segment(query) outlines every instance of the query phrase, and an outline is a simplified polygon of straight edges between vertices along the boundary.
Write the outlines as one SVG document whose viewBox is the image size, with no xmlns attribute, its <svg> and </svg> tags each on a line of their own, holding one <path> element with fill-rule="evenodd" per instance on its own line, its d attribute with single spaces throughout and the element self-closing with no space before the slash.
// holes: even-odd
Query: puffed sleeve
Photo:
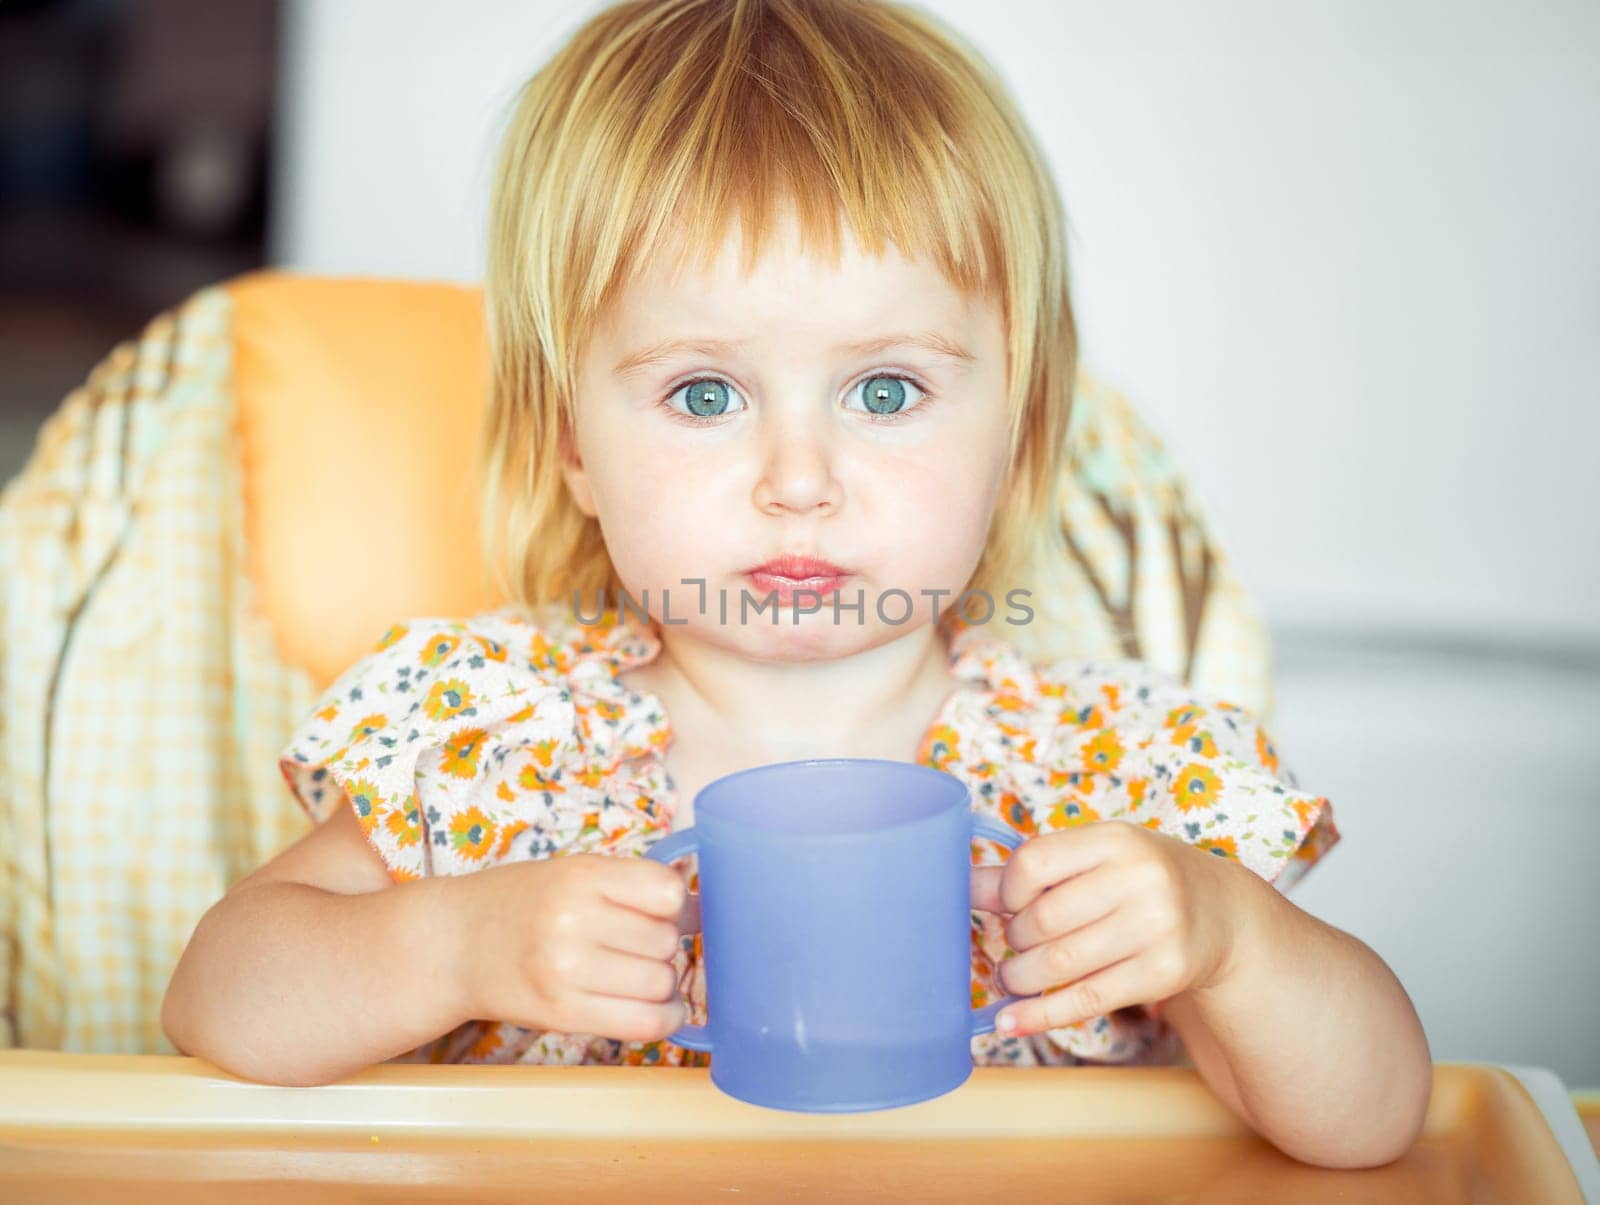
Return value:
<svg viewBox="0 0 1600 1205">
<path fill-rule="evenodd" d="M 1129 661 L 1055 661 L 1041 677 L 1059 692 L 1060 706 L 1051 770 L 1052 783 L 1064 790 L 1059 807 L 1067 819 L 1126 819 L 1186 841 L 1219 856 L 1235 859 L 1282 890 L 1298 879 L 1339 840 L 1328 798 L 1302 789 L 1263 726 L 1241 706 L 1198 692 L 1150 665 Z"/>
<path fill-rule="evenodd" d="M 1024 796 L 1029 805 L 1014 817 L 1030 834 L 1103 820 L 1125 820 L 1169 834 L 1216 855 L 1234 859 L 1281 890 L 1310 868 L 1338 839 L 1328 798 L 1301 790 L 1263 727 L 1240 707 L 1194 690 L 1144 662 L 1065 660 L 1040 667 L 1041 710 L 1051 728 Z M 1182 1047 L 1157 1008 L 1135 1006 L 1039 1033 L 1030 1039 L 1041 1061 L 1171 1062 Z M 996 962 L 1014 956 L 997 922 L 983 932 L 984 949 Z"/>
<path fill-rule="evenodd" d="M 426 618 L 393 625 L 375 646 L 327 687 L 280 753 L 278 766 L 293 795 L 317 824 L 348 800 L 368 838 L 396 883 L 431 875 L 467 873 L 506 859 L 516 837 L 541 825 L 541 811 L 561 785 L 560 769 L 575 753 L 574 708 L 563 685 L 511 645 L 490 619 L 461 620 Z"/>
</svg>

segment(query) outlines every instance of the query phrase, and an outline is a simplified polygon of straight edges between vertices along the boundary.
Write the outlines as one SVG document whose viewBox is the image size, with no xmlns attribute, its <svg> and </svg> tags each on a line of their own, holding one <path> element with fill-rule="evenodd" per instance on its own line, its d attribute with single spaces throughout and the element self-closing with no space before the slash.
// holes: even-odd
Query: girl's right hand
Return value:
<svg viewBox="0 0 1600 1205">
<path fill-rule="evenodd" d="M 688 1020 L 688 1006 L 680 996 L 673 962 L 682 934 L 699 931 L 698 896 L 690 894 L 680 872 L 655 860 L 625 855 L 571 854 L 499 865 L 460 878 L 457 978 L 468 1018 L 508 1022 L 525 1028 L 594 1034 L 625 1041 L 654 1041 L 665 1037 Z"/>
</svg>

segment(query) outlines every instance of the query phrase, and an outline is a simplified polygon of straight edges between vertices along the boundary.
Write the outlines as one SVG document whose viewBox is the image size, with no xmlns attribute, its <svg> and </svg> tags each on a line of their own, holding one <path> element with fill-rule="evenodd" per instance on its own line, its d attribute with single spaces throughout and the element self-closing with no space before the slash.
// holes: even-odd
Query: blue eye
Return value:
<svg viewBox="0 0 1600 1205">
<path fill-rule="evenodd" d="M 919 388 L 916 383 L 908 378 L 896 375 L 883 374 L 871 377 L 863 381 L 860 387 L 864 389 L 864 400 L 868 413 L 874 416 L 891 416 L 903 413 L 906 399 L 906 385 L 910 384 L 914 388 Z"/>
<path fill-rule="evenodd" d="M 736 412 L 729 400 L 738 393 L 720 378 L 697 378 L 674 389 L 662 403 L 673 418 L 691 425 L 706 425 L 706 420 L 714 420 Z M 865 408 L 847 407 L 875 421 L 894 421 L 921 408 L 916 405 L 907 406 L 907 384 L 925 397 L 932 396 L 925 387 L 910 377 L 898 374 L 877 374 L 864 379 L 851 389 L 851 395 L 861 390 Z M 673 404 L 682 398 L 684 407 Z"/>
<path fill-rule="evenodd" d="M 720 417 L 728 412 L 730 392 L 728 385 L 721 380 L 709 378 L 693 381 L 676 391 L 673 396 L 686 395 L 689 415 L 700 418 Z"/>
</svg>

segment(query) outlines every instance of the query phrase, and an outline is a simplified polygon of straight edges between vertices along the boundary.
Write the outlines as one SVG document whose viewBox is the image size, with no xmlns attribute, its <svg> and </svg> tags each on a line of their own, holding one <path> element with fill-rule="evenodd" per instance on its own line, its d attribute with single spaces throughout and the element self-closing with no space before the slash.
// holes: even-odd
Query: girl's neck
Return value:
<svg viewBox="0 0 1600 1205">
<path fill-rule="evenodd" d="M 867 756 L 912 759 L 922 735 L 958 682 L 951 672 L 945 634 L 926 623 L 874 647 L 842 656 L 796 660 L 753 660 L 743 654 L 704 642 L 664 624 L 657 627 L 663 650 L 652 662 L 625 671 L 618 677 L 631 688 L 657 694 L 673 726 L 675 744 L 689 739 L 697 749 L 719 748 L 728 760 L 752 765 L 822 756 Z"/>
</svg>

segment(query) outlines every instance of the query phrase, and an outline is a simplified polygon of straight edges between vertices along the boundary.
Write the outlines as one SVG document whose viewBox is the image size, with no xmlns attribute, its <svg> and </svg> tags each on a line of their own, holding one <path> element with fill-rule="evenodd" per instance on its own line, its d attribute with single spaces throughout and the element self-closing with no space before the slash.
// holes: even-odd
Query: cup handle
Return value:
<svg viewBox="0 0 1600 1205">
<path fill-rule="evenodd" d="M 658 840 L 645 852 L 645 856 L 667 865 L 684 855 L 696 852 L 698 844 L 698 835 L 692 826 Z M 669 1035 L 666 1040 L 685 1048 L 698 1051 L 709 1052 L 712 1048 L 708 1027 L 686 1023 Z"/>
<path fill-rule="evenodd" d="M 1016 830 L 993 819 L 973 813 L 972 818 L 973 837 L 994 840 L 1014 851 L 1023 841 L 1025 837 Z M 994 1032 L 996 1015 L 1007 1005 L 1023 997 L 1008 995 L 977 1009 L 973 1009 L 971 1015 L 971 1036 L 975 1037 Z"/>
</svg>

